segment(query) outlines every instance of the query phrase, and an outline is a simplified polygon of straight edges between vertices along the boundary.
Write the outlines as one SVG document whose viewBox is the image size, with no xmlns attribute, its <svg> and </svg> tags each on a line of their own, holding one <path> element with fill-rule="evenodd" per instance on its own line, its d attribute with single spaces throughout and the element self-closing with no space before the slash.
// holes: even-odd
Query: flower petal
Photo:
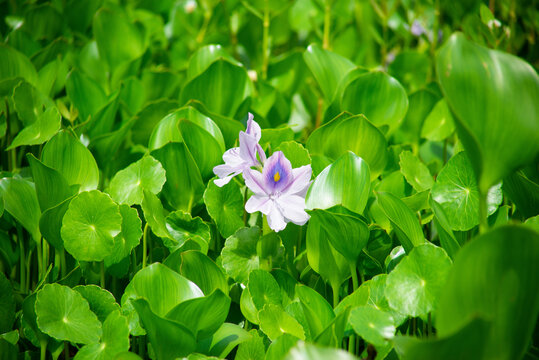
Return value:
<svg viewBox="0 0 539 360">
<path fill-rule="evenodd" d="M 305 199 L 297 195 L 281 195 L 276 201 L 279 209 L 287 221 L 293 222 L 295 224 L 299 225 L 303 225 L 309 220 L 310 216 L 306 213 L 305 208 Z"/>
<path fill-rule="evenodd" d="M 306 165 L 292 170 L 293 178 L 292 182 L 288 185 L 286 189 L 283 189 L 283 193 L 290 195 L 296 194 L 305 197 L 306 192 L 311 183 L 312 170 L 311 165 Z"/>
<path fill-rule="evenodd" d="M 230 182 L 231 179 L 235 176 L 239 174 L 240 173 L 234 173 L 230 175 L 220 179 L 215 179 L 214 182 L 218 187 L 222 187 Z"/>
<path fill-rule="evenodd" d="M 244 132 L 240 132 L 239 137 L 240 149 L 239 153 L 242 159 L 250 166 L 258 166 L 259 162 L 256 155 L 257 151 L 258 140 L 254 137 Z"/>
<path fill-rule="evenodd" d="M 255 194 L 249 198 L 245 205 L 245 210 L 249 213 L 253 213 L 259 211 L 265 215 L 269 214 L 274 205 L 272 200 L 267 196 L 261 196 Z"/>
<path fill-rule="evenodd" d="M 272 207 L 271 211 L 267 214 L 267 219 L 269 227 L 276 232 L 278 232 L 282 230 L 286 227 L 286 223 L 283 216 L 277 207 L 278 206 L 272 206 Z"/>
<path fill-rule="evenodd" d="M 263 171 L 264 181 L 268 189 L 271 189 L 271 193 L 276 193 L 281 191 L 287 187 L 293 179 L 292 168 L 290 161 L 287 159 L 281 151 L 277 151 L 265 161 Z"/>
<path fill-rule="evenodd" d="M 246 169 L 243 173 L 244 178 L 246 186 L 254 193 L 261 196 L 266 196 L 270 194 L 270 189 L 268 189 L 264 181 L 262 173 L 258 171 L 251 169 Z"/>
<path fill-rule="evenodd" d="M 246 133 L 253 136 L 256 140 L 257 142 L 260 140 L 261 136 L 261 128 L 258 123 L 254 121 L 254 117 L 252 113 L 248 113 L 248 119 L 247 124 Z"/>
</svg>

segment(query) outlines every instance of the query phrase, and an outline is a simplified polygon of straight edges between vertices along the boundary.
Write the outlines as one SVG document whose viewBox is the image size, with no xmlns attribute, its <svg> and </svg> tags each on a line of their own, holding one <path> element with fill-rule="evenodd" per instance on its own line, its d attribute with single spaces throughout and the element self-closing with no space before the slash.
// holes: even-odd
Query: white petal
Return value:
<svg viewBox="0 0 539 360">
<path fill-rule="evenodd" d="M 235 147 L 230 149 L 226 151 L 225 152 L 222 157 L 224 162 L 227 164 L 232 165 L 238 165 L 244 162 L 240 155 L 240 149 L 239 147 Z"/>
<path fill-rule="evenodd" d="M 243 173 L 245 183 L 250 190 L 254 193 L 261 196 L 266 196 L 269 194 L 266 190 L 265 184 L 262 173 L 258 171 L 250 169 L 246 169 Z"/>
<path fill-rule="evenodd" d="M 267 196 L 260 196 L 255 194 L 246 202 L 245 206 L 245 210 L 249 213 L 253 213 L 259 211 L 266 215 L 270 212 L 273 206 L 273 201 Z"/>
<path fill-rule="evenodd" d="M 298 225 L 303 225 L 309 220 L 310 216 L 306 213 L 305 208 L 305 199 L 297 195 L 281 195 L 277 200 L 277 204 L 280 210 L 286 219 Z"/>
<path fill-rule="evenodd" d="M 218 187 L 222 187 L 230 182 L 230 180 L 235 176 L 239 174 L 235 173 L 234 174 L 227 176 L 221 179 L 215 179 L 214 182 Z"/>
<path fill-rule="evenodd" d="M 258 142 L 253 136 L 248 134 L 244 132 L 240 132 L 239 137 L 240 147 L 239 154 L 243 161 L 249 165 L 247 166 L 256 166 L 260 163 L 257 158 L 257 148 Z"/>
<path fill-rule="evenodd" d="M 283 193 L 291 195 L 301 193 L 301 195 L 304 195 L 310 185 L 311 181 L 312 170 L 310 165 L 306 165 L 292 170 L 293 180 L 288 186 L 287 188 L 283 190 Z"/>
<path fill-rule="evenodd" d="M 220 178 L 223 178 L 230 175 L 234 173 L 234 176 L 242 172 L 243 168 L 243 166 L 232 166 L 228 164 L 220 164 L 222 165 L 218 165 L 213 168 L 213 172 Z"/>
<path fill-rule="evenodd" d="M 283 216 L 277 207 L 278 206 L 273 206 L 271 210 L 267 216 L 267 219 L 269 227 L 276 232 L 278 232 L 282 230 L 286 227 L 286 223 Z"/>
<path fill-rule="evenodd" d="M 254 116 L 252 113 L 248 113 L 248 118 L 246 132 L 251 135 L 255 138 L 257 142 L 260 140 L 261 136 L 261 129 L 259 125 L 255 120 L 254 122 Z"/>
</svg>

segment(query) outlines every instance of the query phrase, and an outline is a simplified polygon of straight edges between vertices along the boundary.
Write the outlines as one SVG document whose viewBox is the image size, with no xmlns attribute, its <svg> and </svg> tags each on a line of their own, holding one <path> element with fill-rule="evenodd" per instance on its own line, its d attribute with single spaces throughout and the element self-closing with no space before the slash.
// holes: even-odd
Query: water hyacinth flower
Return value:
<svg viewBox="0 0 539 360">
<path fill-rule="evenodd" d="M 249 112 L 246 131 L 240 131 L 239 138 L 239 147 L 233 148 L 226 151 L 223 155 L 224 164 L 220 165 L 214 167 L 213 171 L 220 178 L 214 181 L 217 186 L 221 187 L 225 185 L 235 176 L 245 172 L 250 167 L 263 165 L 266 158 L 265 154 L 259 143 L 261 136 L 261 129 L 254 119 L 253 115 Z"/>
<path fill-rule="evenodd" d="M 292 222 L 298 225 L 303 225 L 308 221 L 310 216 L 305 212 L 305 197 L 308 189 L 311 183 L 312 168 L 308 165 L 293 169 L 290 162 L 281 151 L 277 151 L 265 161 L 262 172 L 248 168 L 243 174 L 247 187 L 255 194 L 246 202 L 245 207 L 246 211 L 250 213 L 259 211 L 266 215 L 269 227 L 276 232 L 283 230 L 288 222 Z"/>
</svg>

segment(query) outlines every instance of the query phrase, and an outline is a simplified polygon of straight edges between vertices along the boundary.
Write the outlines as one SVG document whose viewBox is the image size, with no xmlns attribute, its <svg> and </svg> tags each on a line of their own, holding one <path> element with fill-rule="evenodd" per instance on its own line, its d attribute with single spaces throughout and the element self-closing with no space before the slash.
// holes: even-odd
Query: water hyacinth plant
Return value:
<svg viewBox="0 0 539 360">
<path fill-rule="evenodd" d="M 304 0 L 90 0 L 0 1 L 0 360 L 202 360 L 206 359 L 257 360 L 335 359 L 358 360 L 539 360 L 539 75 L 537 8 L 533 2 L 508 0 L 424 1 Z"/>
</svg>

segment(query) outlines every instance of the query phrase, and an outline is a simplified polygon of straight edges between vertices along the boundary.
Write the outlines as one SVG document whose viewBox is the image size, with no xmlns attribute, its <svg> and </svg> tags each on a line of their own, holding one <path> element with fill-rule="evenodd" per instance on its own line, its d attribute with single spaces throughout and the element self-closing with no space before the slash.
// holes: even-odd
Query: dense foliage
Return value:
<svg viewBox="0 0 539 360">
<path fill-rule="evenodd" d="M 536 1 L 342 0 L 0 0 L 0 294 L 0 359 L 208 359 L 460 359 L 539 359 L 539 102 L 538 53 L 539 11 Z"/>
</svg>

